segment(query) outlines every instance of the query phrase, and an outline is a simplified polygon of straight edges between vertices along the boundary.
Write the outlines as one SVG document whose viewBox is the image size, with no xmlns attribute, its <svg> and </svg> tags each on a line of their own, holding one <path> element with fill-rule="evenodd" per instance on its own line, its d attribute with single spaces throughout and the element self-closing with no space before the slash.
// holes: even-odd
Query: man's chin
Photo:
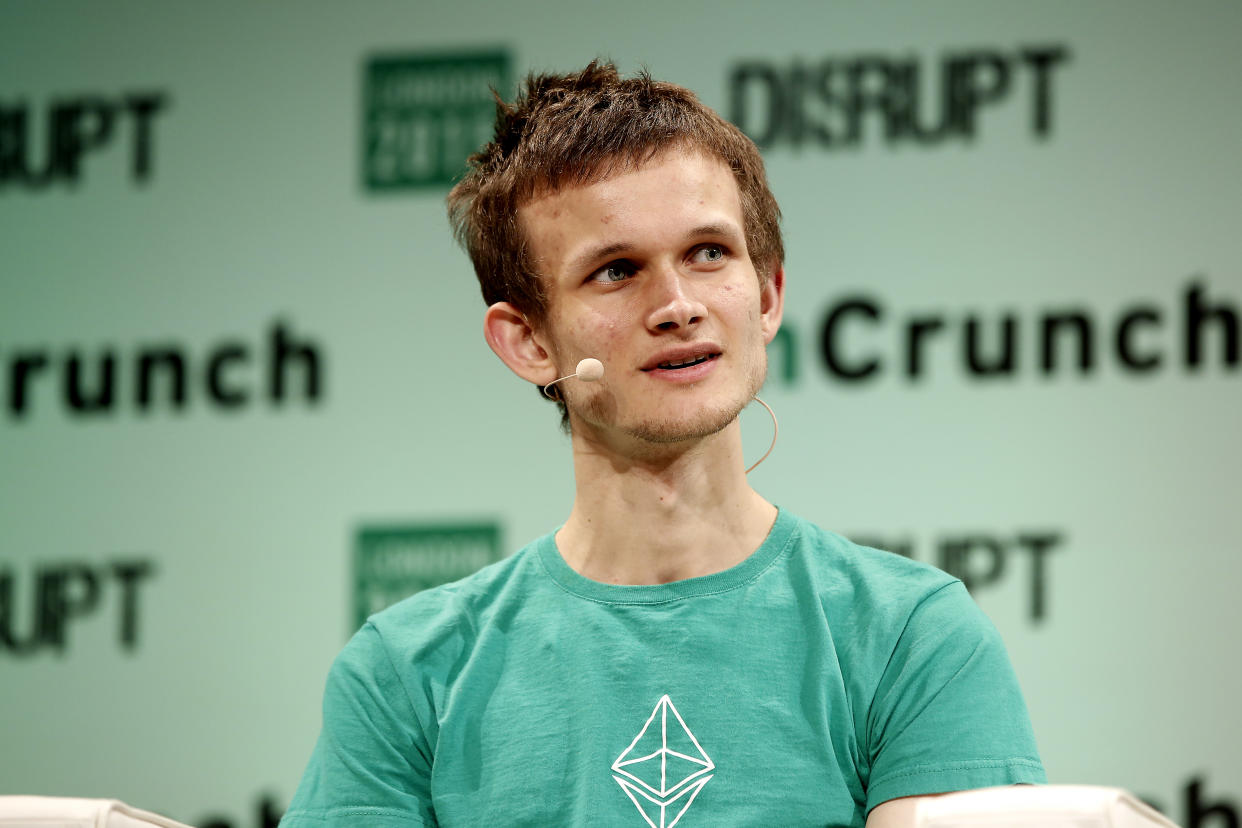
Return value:
<svg viewBox="0 0 1242 828">
<path fill-rule="evenodd" d="M 753 392 L 743 397 L 730 400 L 716 400 L 716 405 L 709 407 L 695 404 L 688 400 L 663 407 L 658 411 L 625 411 L 611 394 L 600 394 L 588 398 L 582 408 L 577 410 L 571 403 L 571 417 L 576 427 L 585 426 L 588 432 L 599 431 L 601 438 L 606 431 L 622 434 L 639 441 L 657 445 L 666 445 L 706 438 L 719 433 L 734 422 L 753 396 Z M 749 383 L 757 391 L 762 383 L 762 373 Z"/>
<path fill-rule="evenodd" d="M 711 412 L 700 410 L 686 417 L 653 418 L 639 423 L 628 430 L 633 437 L 647 442 L 659 444 L 668 444 L 704 438 L 717 434 L 735 421 L 742 406 L 731 407 Z"/>
</svg>

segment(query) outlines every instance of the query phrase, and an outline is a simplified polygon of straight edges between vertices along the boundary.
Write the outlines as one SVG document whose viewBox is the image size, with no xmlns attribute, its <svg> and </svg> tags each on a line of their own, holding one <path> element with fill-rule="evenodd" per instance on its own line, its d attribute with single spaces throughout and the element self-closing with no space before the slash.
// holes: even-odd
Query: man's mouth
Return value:
<svg viewBox="0 0 1242 828">
<path fill-rule="evenodd" d="M 704 356 L 683 361 L 673 362 L 665 362 L 657 365 L 657 369 L 662 370 L 677 370 L 692 367 L 718 357 L 718 354 L 709 354 Z"/>
</svg>

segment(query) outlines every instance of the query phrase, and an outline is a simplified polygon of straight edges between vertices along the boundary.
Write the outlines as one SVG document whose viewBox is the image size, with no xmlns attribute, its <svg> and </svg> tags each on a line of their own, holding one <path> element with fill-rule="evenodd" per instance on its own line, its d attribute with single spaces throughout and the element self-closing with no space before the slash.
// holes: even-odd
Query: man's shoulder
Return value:
<svg viewBox="0 0 1242 828">
<path fill-rule="evenodd" d="M 372 630 L 390 652 L 410 653 L 433 647 L 460 645 L 473 636 L 507 606 L 512 606 L 529 593 L 541 576 L 537 547 L 547 539 L 539 538 L 503 560 L 491 564 L 464 578 L 420 591 L 370 616 L 364 628 Z"/>
<path fill-rule="evenodd" d="M 807 576 L 823 589 L 833 593 L 847 592 L 849 597 L 860 598 L 888 596 L 889 602 L 916 603 L 952 584 L 961 583 L 958 579 L 931 565 L 888 551 L 857 543 L 842 535 L 799 517 L 791 516 L 796 523 L 795 566 L 805 567 Z"/>
<path fill-rule="evenodd" d="M 856 543 L 841 535 L 800 519 L 787 564 L 789 589 L 796 595 L 815 598 L 815 612 L 839 640 L 843 656 L 868 657 L 877 646 L 879 652 L 888 652 L 903 635 L 921 635 L 946 616 L 986 629 L 981 616 L 960 580 L 927 564 L 894 553 Z M 855 647 L 854 639 L 870 641 L 873 649 Z"/>
</svg>

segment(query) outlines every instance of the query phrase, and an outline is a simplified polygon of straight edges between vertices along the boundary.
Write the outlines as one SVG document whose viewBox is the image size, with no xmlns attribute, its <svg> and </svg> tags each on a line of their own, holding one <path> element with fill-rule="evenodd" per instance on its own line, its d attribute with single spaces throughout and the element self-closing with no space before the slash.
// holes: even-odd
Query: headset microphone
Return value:
<svg viewBox="0 0 1242 828">
<path fill-rule="evenodd" d="M 772 408 L 766 402 L 756 395 L 751 398 L 761 404 L 770 416 L 773 422 L 774 430 L 771 442 L 767 450 L 762 457 L 746 469 L 744 473 L 748 474 L 764 461 L 772 453 L 779 435 L 779 424 Z"/>
<path fill-rule="evenodd" d="M 585 382 L 595 382 L 602 378 L 604 371 L 604 366 L 600 360 L 588 357 L 582 360 L 577 364 L 575 373 L 556 379 L 544 386 L 542 390 L 543 394 L 550 399 L 554 400 L 558 399 L 549 393 L 549 389 L 556 384 L 568 379 L 576 377 Z"/>
<path fill-rule="evenodd" d="M 593 358 L 585 358 L 579 362 L 576 368 L 576 374 L 580 380 L 587 382 L 594 382 L 599 380 L 604 375 L 604 366 L 600 360 Z"/>
</svg>

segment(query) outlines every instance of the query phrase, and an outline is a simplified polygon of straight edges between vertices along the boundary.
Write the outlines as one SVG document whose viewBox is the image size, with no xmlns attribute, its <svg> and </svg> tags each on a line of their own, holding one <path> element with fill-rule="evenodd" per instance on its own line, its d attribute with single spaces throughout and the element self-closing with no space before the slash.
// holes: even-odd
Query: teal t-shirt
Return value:
<svg viewBox="0 0 1242 828">
<path fill-rule="evenodd" d="M 323 730 L 282 826 L 614 826 L 618 828 L 724 826 L 862 826 L 871 807 L 894 797 L 1045 780 L 1025 706 L 999 635 L 957 580 L 931 567 L 855 544 L 782 511 L 763 545 L 741 564 L 713 575 L 654 586 L 614 586 L 583 578 L 563 562 L 551 534 L 462 581 L 418 594 L 372 617 L 337 657 L 326 683 Z"/>
</svg>

